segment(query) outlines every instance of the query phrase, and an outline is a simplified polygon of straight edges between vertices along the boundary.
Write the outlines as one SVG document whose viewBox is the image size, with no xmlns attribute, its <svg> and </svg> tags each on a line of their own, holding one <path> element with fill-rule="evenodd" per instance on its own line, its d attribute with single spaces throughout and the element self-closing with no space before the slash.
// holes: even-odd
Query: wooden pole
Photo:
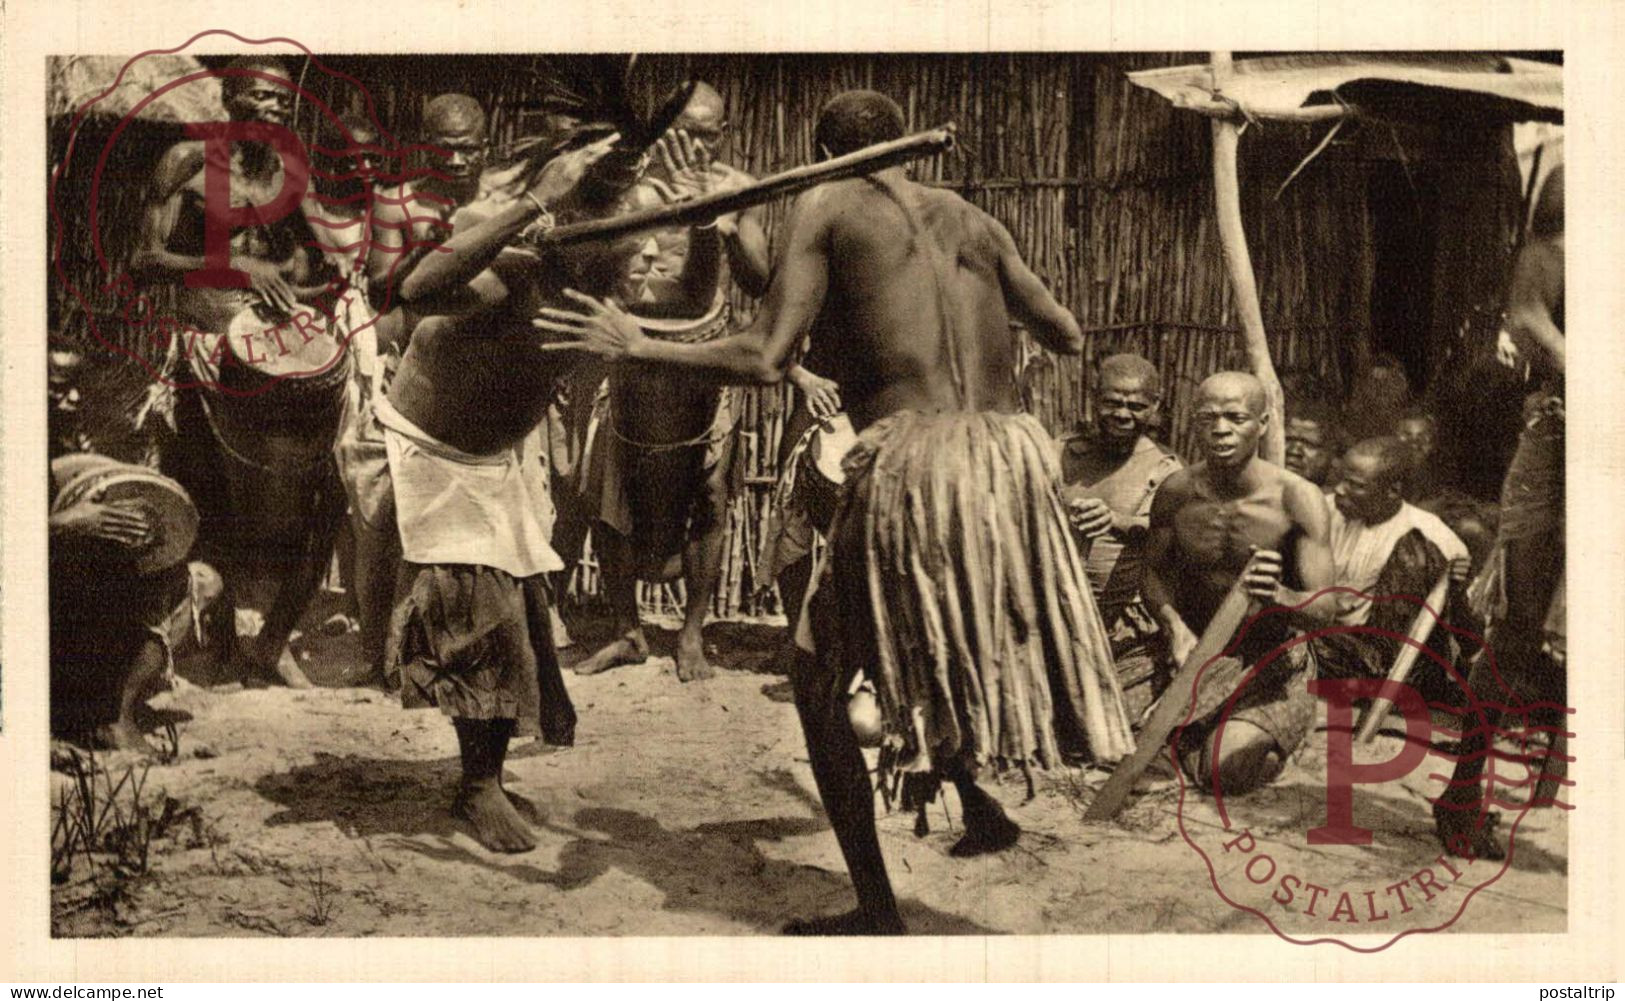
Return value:
<svg viewBox="0 0 1625 1001">
<path fill-rule="evenodd" d="M 1233 118 L 1211 119 L 1216 214 L 1223 252 L 1241 320 L 1249 360 L 1253 373 L 1263 382 L 1270 419 L 1263 438 L 1261 453 L 1266 460 L 1278 464 L 1284 463 L 1284 404 L 1283 393 L 1270 356 L 1253 269 L 1243 227 L 1237 159 L 1240 128 Z M 1232 70 L 1229 52 L 1213 52 L 1212 59 L 1215 90 L 1220 89 Z"/>
<path fill-rule="evenodd" d="M 864 175 L 954 148 L 955 126 L 951 123 L 938 128 L 865 148 L 830 160 L 791 169 L 740 188 L 706 195 L 671 205 L 555 227 L 540 238 L 542 243 L 561 246 L 590 241 L 606 241 L 649 229 L 705 223 L 716 217 L 768 202 L 827 182 Z"/>
<path fill-rule="evenodd" d="M 1443 614 L 1450 580 L 1448 569 L 1439 578 L 1426 598 L 1425 607 L 1419 609 L 1408 631 L 1409 642 L 1403 644 L 1387 677 L 1388 682 L 1403 684 L 1411 673 L 1420 653 L 1420 647 L 1427 642 L 1436 625 L 1438 615 Z M 1361 744 L 1370 743 L 1393 705 L 1392 699 L 1380 697 L 1373 701 L 1357 731 L 1356 742 Z"/>
<path fill-rule="evenodd" d="M 1084 821 L 1104 821 L 1115 817 L 1127 800 L 1137 780 L 1159 754 L 1167 753 L 1168 740 L 1190 712 L 1198 692 L 1194 683 L 1202 668 L 1220 654 L 1249 616 L 1258 610 L 1238 578 L 1199 638 L 1197 643 L 1164 692 L 1138 737 L 1134 753 L 1118 764 L 1084 813 Z M 1246 677 L 1244 672 L 1236 678 L 1238 686 Z"/>
</svg>

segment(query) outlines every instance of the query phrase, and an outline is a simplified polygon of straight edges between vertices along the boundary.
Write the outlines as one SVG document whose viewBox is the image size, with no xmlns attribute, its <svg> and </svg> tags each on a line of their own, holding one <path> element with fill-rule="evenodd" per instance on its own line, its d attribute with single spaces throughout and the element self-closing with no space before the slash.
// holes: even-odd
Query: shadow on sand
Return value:
<svg viewBox="0 0 1625 1001">
<path fill-rule="evenodd" d="M 657 818 L 629 809 L 598 806 L 577 810 L 566 819 L 543 816 L 534 805 L 520 804 L 542 837 L 544 854 L 550 842 L 563 839 L 554 868 L 534 864 L 527 855 L 501 856 L 476 847 L 447 809 L 458 774 L 458 760 L 402 761 L 323 755 L 313 764 L 259 780 L 255 791 L 285 808 L 266 820 L 270 826 L 331 822 L 352 837 L 380 837 L 387 846 L 445 863 L 475 865 L 517 882 L 551 887 L 563 893 L 580 891 L 616 870 L 661 892 L 666 911 L 715 914 L 771 935 L 793 918 L 845 910 L 853 904 L 851 883 L 844 873 L 767 856 L 759 843 L 817 834 L 829 830 L 812 797 L 783 770 L 761 773 L 761 782 L 795 796 L 812 814 L 703 823 L 691 828 L 667 828 Z M 900 904 L 912 932 L 931 935 L 988 934 L 990 929 L 915 901 Z M 648 934 L 634 922 L 609 934 Z"/>
</svg>

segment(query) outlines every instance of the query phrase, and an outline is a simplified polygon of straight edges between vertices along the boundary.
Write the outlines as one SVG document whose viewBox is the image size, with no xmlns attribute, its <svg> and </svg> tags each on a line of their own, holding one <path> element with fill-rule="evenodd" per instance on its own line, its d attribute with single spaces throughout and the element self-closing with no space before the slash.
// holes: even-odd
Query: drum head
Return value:
<svg viewBox="0 0 1625 1001">
<path fill-rule="evenodd" d="M 220 367 L 219 380 L 236 390 L 251 392 L 268 387 L 276 379 L 275 391 L 281 396 L 326 395 L 331 385 L 342 385 L 348 373 L 346 346 L 332 333 L 332 323 L 312 308 L 301 308 L 300 313 L 314 316 L 318 331 L 306 319 L 303 331 L 291 321 L 279 321 L 266 315 L 261 308 L 255 307 L 238 312 L 226 334 L 224 353 L 231 359 Z"/>
<path fill-rule="evenodd" d="M 834 485 L 844 484 L 845 474 L 842 468 L 842 462 L 849 451 L 855 446 L 857 439 L 849 417 L 843 413 L 827 419 L 822 425 L 811 446 L 814 453 L 814 465 L 820 475 Z"/>
<path fill-rule="evenodd" d="M 144 467 L 113 463 L 99 468 L 90 468 L 73 479 L 59 494 L 53 510 L 60 511 L 89 499 L 107 503 L 132 503 L 141 509 L 152 526 L 154 540 L 148 547 L 133 554 L 132 567 L 139 573 L 147 574 L 167 569 L 185 559 L 196 538 L 199 520 L 195 507 L 182 487 L 174 481 Z"/>
</svg>

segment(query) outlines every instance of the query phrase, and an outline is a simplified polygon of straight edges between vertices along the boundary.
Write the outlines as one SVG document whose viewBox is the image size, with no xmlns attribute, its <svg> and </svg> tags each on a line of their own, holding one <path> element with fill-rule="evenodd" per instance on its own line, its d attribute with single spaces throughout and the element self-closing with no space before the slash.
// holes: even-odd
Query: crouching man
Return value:
<svg viewBox="0 0 1625 1001">
<path fill-rule="evenodd" d="M 1174 664 L 1183 664 L 1238 577 L 1255 603 L 1293 607 L 1333 582 L 1326 501 L 1318 486 L 1258 456 L 1258 445 L 1269 417 L 1262 385 L 1253 375 L 1221 371 L 1201 383 L 1194 413 L 1204 454 L 1202 461 L 1168 476 L 1152 502 L 1144 591 L 1167 637 Z M 1247 684 L 1228 713 L 1223 709 L 1247 670 L 1290 640 L 1293 624 L 1330 619 L 1332 602 L 1320 600 L 1295 613 L 1273 613 L 1249 625 L 1236 657 L 1220 659 L 1208 668 L 1192 719 L 1198 721 L 1181 732 L 1180 758 L 1191 779 L 1213 792 L 1215 780 L 1225 796 L 1256 790 L 1276 778 L 1312 728 L 1316 704 L 1307 687 L 1313 671 L 1304 645 L 1297 645 L 1269 661 Z"/>
</svg>

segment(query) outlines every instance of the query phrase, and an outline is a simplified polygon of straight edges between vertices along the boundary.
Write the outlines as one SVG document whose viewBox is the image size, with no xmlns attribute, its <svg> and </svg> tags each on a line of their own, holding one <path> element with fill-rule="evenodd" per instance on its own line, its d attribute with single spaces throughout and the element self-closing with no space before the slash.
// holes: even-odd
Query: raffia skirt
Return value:
<svg viewBox="0 0 1625 1001">
<path fill-rule="evenodd" d="M 835 519 L 824 576 L 808 604 L 813 644 L 833 683 L 844 686 L 861 669 L 873 679 L 897 768 L 920 772 L 956 756 L 971 764 L 1058 764 L 1057 729 L 1082 736 L 1094 761 L 1116 761 L 1134 748 L 1107 637 L 1057 497 L 1058 472 L 1049 436 L 1030 415 L 905 412 L 889 416 L 865 430 L 845 461 L 846 483 Z"/>
</svg>

